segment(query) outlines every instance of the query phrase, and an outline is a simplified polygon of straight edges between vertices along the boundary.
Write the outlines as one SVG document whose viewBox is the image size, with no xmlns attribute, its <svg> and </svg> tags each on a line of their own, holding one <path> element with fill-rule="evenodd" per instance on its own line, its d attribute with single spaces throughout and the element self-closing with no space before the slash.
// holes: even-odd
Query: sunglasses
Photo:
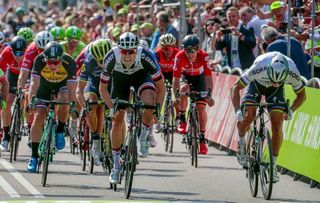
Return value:
<svg viewBox="0 0 320 203">
<path fill-rule="evenodd" d="M 67 42 L 71 43 L 75 43 L 79 41 L 80 40 L 69 38 L 67 38 Z"/>
<path fill-rule="evenodd" d="M 127 55 L 131 55 L 135 53 L 137 51 L 134 49 L 125 50 L 127 49 L 121 49 L 121 54 Z"/>
<path fill-rule="evenodd" d="M 197 52 L 199 50 L 196 48 L 187 48 L 189 49 L 185 49 L 185 52 L 189 54 L 193 54 Z"/>
<path fill-rule="evenodd" d="M 58 60 L 49 60 L 47 61 L 47 65 L 52 65 L 56 66 L 60 64 L 61 60 L 57 59 Z"/>
<path fill-rule="evenodd" d="M 214 23 L 207 23 L 206 26 L 214 26 L 216 24 Z"/>
</svg>

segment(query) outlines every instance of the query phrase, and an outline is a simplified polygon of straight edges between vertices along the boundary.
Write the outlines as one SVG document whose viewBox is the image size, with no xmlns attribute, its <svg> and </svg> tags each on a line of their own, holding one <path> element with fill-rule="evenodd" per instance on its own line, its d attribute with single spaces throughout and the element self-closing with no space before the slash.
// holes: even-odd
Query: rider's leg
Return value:
<svg viewBox="0 0 320 203">
<path fill-rule="evenodd" d="M 187 96 L 180 96 L 179 113 L 179 125 L 177 129 L 178 132 L 181 133 L 186 133 L 186 121 L 185 114 L 188 103 L 188 101 Z M 180 93 L 190 92 L 190 88 L 188 84 L 186 83 L 182 83 L 180 89 Z"/>
<path fill-rule="evenodd" d="M 8 141 L 9 142 L 10 140 L 9 129 L 11 121 L 11 115 L 12 117 L 11 108 L 13 103 L 16 96 L 15 94 L 10 93 L 7 100 L 7 105 L 6 109 L 3 109 L 2 112 L 2 118 L 4 134 L 4 140 Z"/>
</svg>

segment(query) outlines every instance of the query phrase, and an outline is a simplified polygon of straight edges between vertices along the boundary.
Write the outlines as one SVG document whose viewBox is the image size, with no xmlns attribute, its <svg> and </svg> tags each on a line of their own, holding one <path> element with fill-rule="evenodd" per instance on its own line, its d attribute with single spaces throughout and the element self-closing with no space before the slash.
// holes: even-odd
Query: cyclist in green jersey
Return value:
<svg viewBox="0 0 320 203">
<path fill-rule="evenodd" d="M 80 40 L 82 36 L 82 32 L 78 27 L 74 26 L 69 26 L 66 30 L 66 36 L 65 39 L 67 40 L 60 43 L 62 46 L 64 53 L 68 53 L 74 59 L 79 55 L 82 50 L 86 45 L 86 44 L 81 41 Z"/>
<path fill-rule="evenodd" d="M 50 32 L 53 36 L 55 41 L 60 42 L 64 41 L 66 36 L 66 32 L 64 28 L 62 27 L 57 26 L 52 28 L 51 27 Z"/>
</svg>

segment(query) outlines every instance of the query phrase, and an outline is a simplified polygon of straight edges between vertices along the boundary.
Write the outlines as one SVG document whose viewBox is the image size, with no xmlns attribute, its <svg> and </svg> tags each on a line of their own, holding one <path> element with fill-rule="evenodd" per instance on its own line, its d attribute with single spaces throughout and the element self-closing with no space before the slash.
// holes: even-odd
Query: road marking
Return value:
<svg viewBox="0 0 320 203">
<path fill-rule="evenodd" d="M 7 181 L 0 175 L 0 185 L 6 192 L 11 198 L 19 198 L 21 197 Z"/>
<path fill-rule="evenodd" d="M 22 185 L 36 198 L 44 198 L 44 195 L 43 195 L 29 182 L 12 166 L 9 162 L 4 159 L 0 158 L 0 162 L 11 174 L 11 175 L 15 177 L 18 182 Z"/>
</svg>

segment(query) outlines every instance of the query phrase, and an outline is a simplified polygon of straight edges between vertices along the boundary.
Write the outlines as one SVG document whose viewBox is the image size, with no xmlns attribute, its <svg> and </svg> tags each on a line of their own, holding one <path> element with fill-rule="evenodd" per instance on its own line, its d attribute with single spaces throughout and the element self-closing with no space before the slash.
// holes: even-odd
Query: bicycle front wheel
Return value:
<svg viewBox="0 0 320 203">
<path fill-rule="evenodd" d="M 139 131 L 135 130 L 134 134 L 128 135 L 130 140 L 126 151 L 125 158 L 125 196 L 127 200 L 130 196 L 132 187 L 134 172 L 135 172 L 137 157 L 137 137 L 138 132 Z"/>
<path fill-rule="evenodd" d="M 198 133 L 197 122 L 196 111 L 193 116 L 192 114 L 191 121 L 191 138 L 192 144 L 191 148 L 192 154 L 192 158 L 194 167 L 197 168 L 198 166 Z"/>
<path fill-rule="evenodd" d="M 51 119 L 50 118 L 49 124 L 47 129 L 44 130 L 47 130 L 46 135 L 47 136 L 45 140 L 45 145 L 44 159 L 43 163 L 42 178 L 42 184 L 44 188 L 46 185 L 48 171 L 49 159 L 50 161 L 51 147 L 52 137 L 54 121 Z"/>
<path fill-rule="evenodd" d="M 271 196 L 272 192 L 273 182 L 273 160 L 272 145 L 269 131 L 265 128 L 261 137 L 259 149 L 260 163 L 260 176 L 261 188 L 264 199 L 269 200 Z"/>
<path fill-rule="evenodd" d="M 19 135 L 20 125 L 20 120 L 18 109 L 15 105 L 15 107 L 13 112 L 12 121 L 11 119 L 10 138 L 10 161 L 11 163 L 13 159 L 14 160 L 16 161 L 17 154 L 17 150 L 19 139 L 18 140 Z"/>
<path fill-rule="evenodd" d="M 250 190 L 253 197 L 255 197 L 257 196 L 258 188 L 258 181 L 259 167 L 257 159 L 257 154 L 255 144 L 255 134 L 253 130 L 249 133 L 247 148 L 246 152 L 247 166 L 247 177 L 249 181 Z"/>
<path fill-rule="evenodd" d="M 174 137 L 175 127 L 175 122 L 174 107 L 172 103 L 171 102 L 169 113 L 169 117 L 168 115 L 169 121 L 169 129 L 168 138 L 169 136 L 168 140 L 169 144 L 168 149 L 171 154 L 173 150 Z"/>
</svg>

